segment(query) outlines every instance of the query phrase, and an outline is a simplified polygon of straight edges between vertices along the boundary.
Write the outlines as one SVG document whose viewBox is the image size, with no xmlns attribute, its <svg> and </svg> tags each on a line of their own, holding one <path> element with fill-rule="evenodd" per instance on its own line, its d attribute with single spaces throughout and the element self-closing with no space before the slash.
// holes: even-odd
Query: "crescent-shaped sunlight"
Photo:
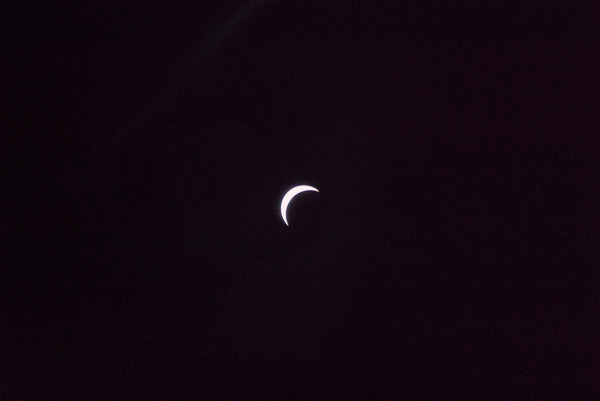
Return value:
<svg viewBox="0 0 600 401">
<path fill-rule="evenodd" d="M 316 188 L 306 185 L 301 185 L 293 188 L 288 191 L 285 195 L 282 200 L 281 207 L 281 214 L 285 224 L 289 226 L 286 215 L 287 208 L 289 204 L 293 197 L 302 192 L 307 191 L 313 191 L 320 192 Z"/>
</svg>

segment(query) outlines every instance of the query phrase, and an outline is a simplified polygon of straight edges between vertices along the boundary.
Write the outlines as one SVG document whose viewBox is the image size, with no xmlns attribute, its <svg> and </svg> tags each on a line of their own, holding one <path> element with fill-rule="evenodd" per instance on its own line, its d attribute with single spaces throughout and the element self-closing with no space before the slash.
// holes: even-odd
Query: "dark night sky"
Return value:
<svg viewBox="0 0 600 401">
<path fill-rule="evenodd" d="M 95 6 L 87 2 L 79 7 L 24 6 L 3 15 L 7 28 L 2 149 L 2 268 L 0 274 L 0 399 L 145 399 L 172 395 L 208 399 L 287 399 L 298 392 L 312 399 L 342 399 L 341 392 L 351 391 L 368 399 L 453 399 L 467 395 L 481 399 L 593 399 L 598 391 L 598 278 L 597 207 L 599 26 L 597 8 L 555 3 L 534 6 L 413 2 L 395 6 L 276 2 L 153 5 L 147 2 Z M 285 191 L 298 183 L 316 186 L 321 192 L 301 195 L 289 207 L 290 228 L 281 221 L 278 206 Z"/>
</svg>

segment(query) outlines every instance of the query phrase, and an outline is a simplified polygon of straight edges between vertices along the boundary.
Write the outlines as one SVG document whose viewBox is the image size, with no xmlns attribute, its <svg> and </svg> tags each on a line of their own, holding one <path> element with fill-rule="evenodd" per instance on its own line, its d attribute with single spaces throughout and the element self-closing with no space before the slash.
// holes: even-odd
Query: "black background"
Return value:
<svg viewBox="0 0 600 401">
<path fill-rule="evenodd" d="M 135 2 L 103 5 L 86 3 L 76 7 L 30 4 L 5 12 L 2 143 L 2 226 L 0 399 L 140 399 L 190 396 L 197 399 L 341 398 L 348 390 L 362 398 L 413 399 L 474 397 L 480 399 L 593 399 L 598 392 L 597 289 L 597 225 L 598 55 L 598 12 L 592 7 L 571 8 L 571 2 L 512 5 L 411 2 L 391 7 L 373 3 L 242 2 L 218 5 Z M 289 210 L 289 228 L 280 220 L 279 203 L 287 188 L 306 183 L 321 190 L 296 197 Z"/>
</svg>

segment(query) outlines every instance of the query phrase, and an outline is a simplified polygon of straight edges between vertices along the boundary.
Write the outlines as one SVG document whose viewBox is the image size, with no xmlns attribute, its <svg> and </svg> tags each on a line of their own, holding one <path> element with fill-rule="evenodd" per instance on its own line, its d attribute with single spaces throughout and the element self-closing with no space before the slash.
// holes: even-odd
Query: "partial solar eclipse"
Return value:
<svg viewBox="0 0 600 401">
<path fill-rule="evenodd" d="M 284 223 L 289 226 L 286 215 L 288 205 L 293 198 L 298 194 L 302 192 L 309 191 L 313 191 L 320 192 L 316 188 L 306 185 L 301 185 L 293 188 L 288 191 L 283 198 L 281 204 L 281 213 Z"/>
</svg>

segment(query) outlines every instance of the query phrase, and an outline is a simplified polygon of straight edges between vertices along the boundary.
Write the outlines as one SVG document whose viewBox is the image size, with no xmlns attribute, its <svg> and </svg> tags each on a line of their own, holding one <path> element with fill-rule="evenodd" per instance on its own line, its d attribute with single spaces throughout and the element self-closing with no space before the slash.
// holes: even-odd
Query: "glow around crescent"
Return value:
<svg viewBox="0 0 600 401">
<path fill-rule="evenodd" d="M 301 185 L 293 188 L 288 191 L 285 195 L 282 200 L 281 207 L 281 214 L 285 224 L 289 226 L 287 220 L 286 213 L 288 205 L 294 196 L 302 192 L 307 191 L 313 191 L 320 192 L 316 188 L 306 185 Z"/>
</svg>

